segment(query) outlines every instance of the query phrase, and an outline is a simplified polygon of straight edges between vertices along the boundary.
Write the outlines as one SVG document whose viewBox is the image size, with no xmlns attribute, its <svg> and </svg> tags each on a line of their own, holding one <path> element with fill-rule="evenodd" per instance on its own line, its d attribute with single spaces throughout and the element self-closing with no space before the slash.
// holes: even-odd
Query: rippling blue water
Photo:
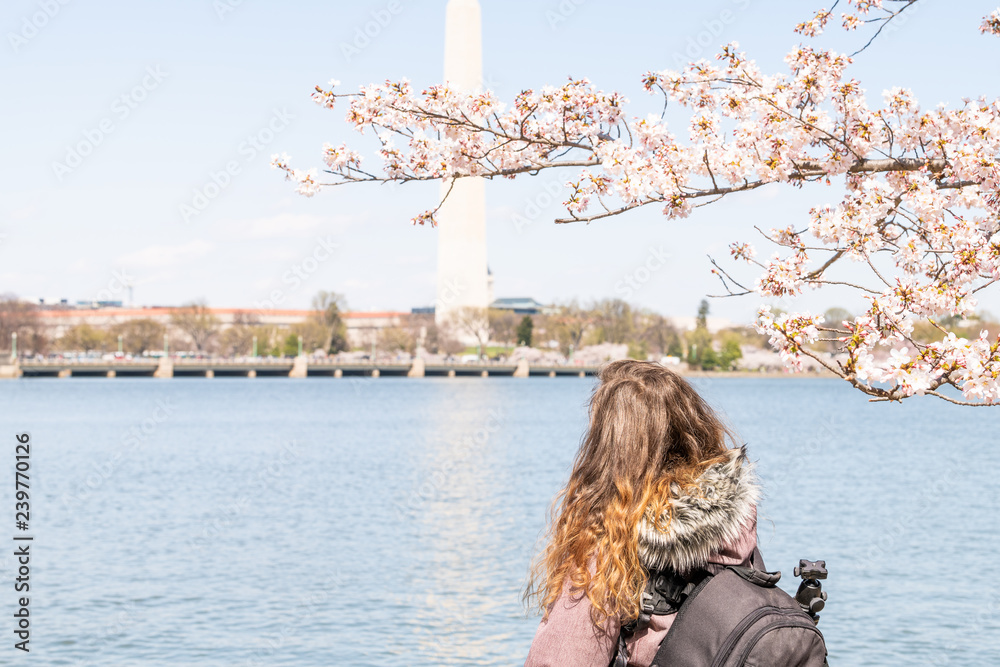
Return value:
<svg viewBox="0 0 1000 667">
<path fill-rule="evenodd" d="M 7 443 L 0 456 L 0 517 L 13 514 L 13 433 L 32 432 L 33 500 L 32 661 L 48 665 L 510 665 L 522 662 L 538 620 L 525 615 L 520 599 L 529 560 L 553 496 L 563 482 L 583 430 L 591 378 L 320 379 L 28 380 L 0 382 L 0 428 Z M 998 548 L 999 413 L 992 409 L 961 409 L 931 398 L 872 405 L 837 381 L 812 379 L 717 379 L 695 381 L 749 443 L 768 492 L 760 510 L 760 541 L 768 566 L 784 571 L 784 588 L 794 590 L 791 570 L 801 556 L 828 560 L 830 602 L 820 625 L 831 649 L 831 665 L 1000 665 L 1000 605 L 993 570 Z M 10 629 L 14 595 L 9 582 L 0 587 L 4 624 L 0 663 L 13 653 Z M 2 547 L 4 580 L 12 578 L 11 548 Z"/>
</svg>

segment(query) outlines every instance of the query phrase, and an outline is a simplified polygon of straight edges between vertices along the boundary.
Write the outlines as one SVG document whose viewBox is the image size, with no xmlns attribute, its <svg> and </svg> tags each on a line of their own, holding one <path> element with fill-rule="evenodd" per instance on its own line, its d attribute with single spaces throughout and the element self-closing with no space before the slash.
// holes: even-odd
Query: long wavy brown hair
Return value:
<svg viewBox="0 0 1000 667">
<path fill-rule="evenodd" d="M 609 617 L 625 622 L 637 617 L 647 573 L 638 556 L 639 521 L 647 514 L 655 520 L 668 511 L 671 485 L 690 486 L 707 466 L 723 458 L 734 435 L 687 381 L 658 363 L 623 360 L 607 364 L 599 374 L 600 382 L 590 398 L 589 427 L 574 463 L 568 483 L 554 500 L 546 546 L 536 558 L 525 598 L 536 602 L 545 615 L 568 585 L 572 594 L 585 593 L 591 602 L 593 623 L 600 628 Z"/>
</svg>

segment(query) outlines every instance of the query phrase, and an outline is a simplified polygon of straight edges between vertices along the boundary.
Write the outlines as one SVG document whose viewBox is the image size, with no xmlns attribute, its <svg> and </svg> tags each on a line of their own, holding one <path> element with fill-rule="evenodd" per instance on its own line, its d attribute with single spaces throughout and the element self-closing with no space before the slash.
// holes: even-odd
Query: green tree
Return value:
<svg viewBox="0 0 1000 667">
<path fill-rule="evenodd" d="M 697 311 L 696 324 L 696 329 L 688 334 L 688 354 L 687 361 L 690 366 L 706 370 L 718 366 L 718 358 L 713 347 L 713 339 L 707 328 L 707 318 L 709 311 L 709 303 L 704 298 L 700 303 Z"/>
<path fill-rule="evenodd" d="M 82 352 L 86 353 L 93 352 L 107 352 L 111 347 L 111 337 L 107 331 L 97 328 L 85 323 L 76 325 L 64 333 L 57 343 L 58 348 L 64 351 Z"/>
<path fill-rule="evenodd" d="M 233 316 L 232 325 L 221 332 L 218 341 L 220 352 L 226 356 L 250 356 L 253 352 L 253 338 L 258 335 L 258 355 L 267 344 L 267 341 L 259 335 L 259 319 L 255 313 L 246 311 L 237 311 Z"/>
<path fill-rule="evenodd" d="M 633 341 L 628 344 L 627 356 L 632 359 L 641 360 L 645 360 L 648 358 L 647 343 L 644 341 Z"/>
<path fill-rule="evenodd" d="M 257 335 L 258 349 L 259 356 L 270 356 L 275 357 L 282 356 L 283 350 L 283 344 L 277 327 L 269 325 L 261 325 L 253 327 L 253 335 Z"/>
<path fill-rule="evenodd" d="M 525 315 L 521 320 L 517 328 L 516 335 L 516 341 L 518 345 L 530 347 L 532 345 L 533 329 L 533 320 L 529 315 Z"/>
<path fill-rule="evenodd" d="M 714 355 L 714 350 L 712 346 L 713 341 L 711 335 L 707 329 L 699 327 L 688 333 L 688 349 L 687 362 L 691 367 L 696 368 L 703 367 L 706 356 L 710 354 L 708 350 L 712 350 L 711 355 Z"/>
<path fill-rule="evenodd" d="M 696 328 L 707 329 L 707 317 L 710 311 L 709 303 L 706 299 L 702 299 L 697 310 L 697 317 Z"/>
<path fill-rule="evenodd" d="M 290 333 L 285 336 L 281 349 L 281 356 L 297 356 L 299 345 L 299 336 L 293 333 Z"/>
<path fill-rule="evenodd" d="M 322 347 L 330 354 L 335 354 L 348 349 L 347 332 L 346 325 L 343 321 L 341 314 L 346 307 L 343 296 L 333 292 L 319 291 L 313 299 L 312 305 L 315 312 L 314 317 L 325 329 L 326 336 Z"/>
<path fill-rule="evenodd" d="M 302 339 L 303 352 L 307 354 L 318 350 L 322 350 L 326 351 L 325 345 L 329 332 L 325 325 L 317 318 L 312 317 L 304 321 L 293 324 L 289 327 L 290 332 L 294 335 Z"/>
<path fill-rule="evenodd" d="M 720 359 L 713 346 L 710 343 L 705 346 L 700 356 L 700 365 L 702 370 L 714 370 L 718 368 L 720 364 Z"/>
<path fill-rule="evenodd" d="M 720 358 L 720 366 L 725 370 L 734 370 L 737 362 L 742 356 L 739 340 L 731 337 L 725 340 Z"/>
<path fill-rule="evenodd" d="M 115 325 L 111 330 L 111 335 L 116 341 L 118 336 L 122 336 L 122 348 L 125 353 L 133 355 L 140 355 L 147 351 L 163 349 L 163 337 L 167 330 L 164 324 L 148 318 L 141 318 L 126 321 Z"/>
</svg>

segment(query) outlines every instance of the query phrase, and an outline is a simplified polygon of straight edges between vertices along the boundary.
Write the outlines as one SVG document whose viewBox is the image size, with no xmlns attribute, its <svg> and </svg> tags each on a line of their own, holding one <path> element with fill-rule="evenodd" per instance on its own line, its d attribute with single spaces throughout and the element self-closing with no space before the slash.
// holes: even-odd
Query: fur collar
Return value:
<svg viewBox="0 0 1000 667">
<path fill-rule="evenodd" d="M 706 468 L 696 481 L 695 487 L 678 496 L 681 490 L 677 485 L 673 485 L 670 503 L 673 510 L 673 517 L 668 524 L 664 515 L 661 522 L 667 528 L 658 531 L 649 514 L 639 522 L 639 558 L 648 569 L 662 569 L 667 566 L 681 573 L 706 565 L 711 555 L 738 538 L 751 517 L 760 495 L 753 464 L 748 461 L 744 447 L 729 450 L 727 459 Z"/>
</svg>

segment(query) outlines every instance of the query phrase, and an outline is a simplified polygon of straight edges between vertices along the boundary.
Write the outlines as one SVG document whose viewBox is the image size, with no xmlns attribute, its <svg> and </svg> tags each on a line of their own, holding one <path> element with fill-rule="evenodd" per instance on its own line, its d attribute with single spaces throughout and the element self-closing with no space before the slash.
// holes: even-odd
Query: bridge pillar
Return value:
<svg viewBox="0 0 1000 667">
<path fill-rule="evenodd" d="M 522 358 L 518 362 L 513 374 L 513 377 L 522 377 L 526 378 L 529 377 L 529 365 L 526 359 Z"/>
<path fill-rule="evenodd" d="M 257 373 L 255 369 L 250 369 L 247 373 L 247 378 L 255 378 L 257 377 Z"/>
<path fill-rule="evenodd" d="M 72 370 L 70 369 L 61 369 L 58 373 L 58 377 L 61 378 L 67 378 L 72 376 Z"/>
<path fill-rule="evenodd" d="M 344 377 L 343 376 L 343 370 L 339 368 L 336 368 L 333 373 L 333 377 L 338 378 Z"/>
<path fill-rule="evenodd" d="M 407 373 L 407 377 L 425 377 L 425 361 L 420 357 L 416 357 Z"/>
<path fill-rule="evenodd" d="M 214 378 L 215 374 L 213 369 L 207 369 L 205 373 L 205 377 L 208 378 Z"/>
<path fill-rule="evenodd" d="M 172 360 L 167 357 L 160 357 L 159 363 L 153 375 L 156 378 L 172 378 L 174 374 L 173 370 L 174 366 Z"/>
<path fill-rule="evenodd" d="M 107 379 L 108 378 L 115 378 L 117 374 L 115 370 L 108 370 L 106 374 Z"/>
<path fill-rule="evenodd" d="M 481 373 L 481 377 L 485 378 L 489 376 L 489 374 L 488 370 L 483 370 Z"/>
<path fill-rule="evenodd" d="M 0 379 L 14 379 L 22 376 L 22 372 L 19 365 L 16 362 L 12 364 L 6 364 L 0 365 Z"/>
<path fill-rule="evenodd" d="M 449 369 L 447 373 L 447 377 L 452 378 L 456 376 L 456 373 L 454 369 Z"/>
<path fill-rule="evenodd" d="M 296 356 L 292 368 L 289 374 L 289 378 L 305 378 L 308 374 L 308 362 L 306 356 Z"/>
<path fill-rule="evenodd" d="M 586 373 L 583 371 L 580 371 L 578 375 L 581 379 L 582 378 L 586 376 Z"/>
<path fill-rule="evenodd" d="M 380 372 L 378 368 L 374 368 L 371 372 L 371 376 L 372 378 L 376 378 L 380 377 Z"/>
<path fill-rule="evenodd" d="M 548 377 L 552 378 L 556 377 L 556 372 L 553 370 L 548 372 Z"/>
</svg>

